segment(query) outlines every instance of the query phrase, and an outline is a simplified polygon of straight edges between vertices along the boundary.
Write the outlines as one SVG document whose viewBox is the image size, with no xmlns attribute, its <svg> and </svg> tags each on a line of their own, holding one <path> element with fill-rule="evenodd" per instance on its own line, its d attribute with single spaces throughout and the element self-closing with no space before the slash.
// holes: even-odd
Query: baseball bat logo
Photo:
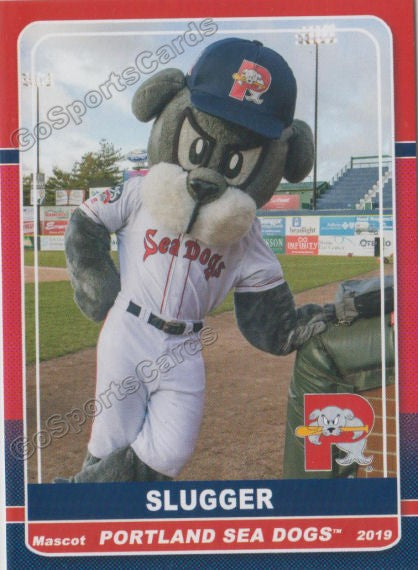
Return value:
<svg viewBox="0 0 418 570">
<path fill-rule="evenodd" d="M 263 100 L 260 96 L 269 89 L 271 82 L 271 74 L 266 68 L 253 62 L 244 59 L 238 71 L 232 75 L 234 82 L 229 94 L 230 97 L 243 101 L 244 99 L 252 102 L 256 104 L 262 104 Z"/>
<path fill-rule="evenodd" d="M 346 466 L 356 463 L 360 465 L 370 465 L 374 456 L 364 456 L 367 438 L 372 429 L 374 421 L 374 411 L 368 401 L 363 397 L 357 394 L 304 394 L 304 418 L 305 424 L 295 429 L 295 436 L 305 439 L 305 471 L 332 471 L 332 449 L 333 445 L 347 454 L 343 457 L 334 459 L 339 465 Z"/>
</svg>

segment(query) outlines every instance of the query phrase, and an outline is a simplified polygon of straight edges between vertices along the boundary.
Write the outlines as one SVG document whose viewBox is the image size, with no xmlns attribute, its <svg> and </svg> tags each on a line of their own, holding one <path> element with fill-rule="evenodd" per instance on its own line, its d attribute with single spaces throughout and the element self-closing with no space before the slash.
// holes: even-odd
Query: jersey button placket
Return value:
<svg viewBox="0 0 418 570">
<path fill-rule="evenodd" d="M 171 260 L 166 279 L 166 283 L 162 301 L 160 309 L 160 313 L 163 314 L 166 309 L 168 303 L 170 300 L 170 305 L 172 304 L 176 306 L 179 303 L 178 294 L 175 287 L 179 280 L 176 276 L 176 269 L 178 262 L 178 258 L 183 255 L 181 253 L 184 234 L 180 234 L 178 237 L 180 243 L 178 256 L 172 255 L 172 260 Z"/>
</svg>

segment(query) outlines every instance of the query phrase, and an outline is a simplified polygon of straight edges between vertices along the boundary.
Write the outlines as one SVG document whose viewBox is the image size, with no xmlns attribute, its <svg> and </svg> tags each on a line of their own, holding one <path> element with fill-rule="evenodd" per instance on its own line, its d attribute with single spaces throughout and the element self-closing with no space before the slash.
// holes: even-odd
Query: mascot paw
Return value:
<svg viewBox="0 0 418 570">
<path fill-rule="evenodd" d="M 54 478 L 52 482 L 54 484 L 65 484 L 74 483 L 74 479 L 73 477 L 67 478 L 61 478 L 57 477 L 59 478 Z"/>
<path fill-rule="evenodd" d="M 56 478 L 53 483 L 99 483 L 122 482 L 164 481 L 169 481 L 171 478 L 157 472 L 141 461 L 130 446 L 117 449 L 102 459 L 98 459 L 90 454 L 88 454 L 83 464 L 82 470 L 74 476 L 67 479 Z"/>
<path fill-rule="evenodd" d="M 314 315 L 311 319 L 307 320 L 304 317 L 300 323 L 298 318 L 297 324 L 291 336 L 291 340 L 293 348 L 299 348 L 314 336 L 318 335 L 322 333 L 327 329 L 327 325 L 326 318 L 323 312 Z"/>
</svg>

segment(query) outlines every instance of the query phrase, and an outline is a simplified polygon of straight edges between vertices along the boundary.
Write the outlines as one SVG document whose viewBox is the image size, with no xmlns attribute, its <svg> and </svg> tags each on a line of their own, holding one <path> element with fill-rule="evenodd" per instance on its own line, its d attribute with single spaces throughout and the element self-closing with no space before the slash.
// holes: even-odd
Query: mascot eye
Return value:
<svg viewBox="0 0 418 570">
<path fill-rule="evenodd" d="M 243 153 L 238 151 L 231 154 L 226 165 L 225 171 L 224 173 L 226 177 L 232 179 L 238 176 L 241 170 L 243 163 Z"/>
<path fill-rule="evenodd" d="M 195 139 L 191 145 L 189 152 L 189 158 L 190 162 L 194 165 L 201 165 L 208 153 L 209 147 L 209 142 L 201 137 Z"/>
<path fill-rule="evenodd" d="M 235 186 L 242 186 L 249 181 L 250 176 L 255 172 L 257 167 L 261 164 L 261 160 L 263 147 L 258 147 L 256 148 L 241 150 L 237 149 L 230 151 L 225 160 L 224 159 L 223 173 L 228 183 Z"/>
<path fill-rule="evenodd" d="M 180 126 L 177 137 L 175 147 L 174 162 L 176 162 L 183 168 L 188 171 L 200 166 L 205 166 L 208 162 L 215 143 L 213 139 L 203 131 L 196 122 L 192 114 L 190 109 L 187 109 L 183 120 Z"/>
</svg>

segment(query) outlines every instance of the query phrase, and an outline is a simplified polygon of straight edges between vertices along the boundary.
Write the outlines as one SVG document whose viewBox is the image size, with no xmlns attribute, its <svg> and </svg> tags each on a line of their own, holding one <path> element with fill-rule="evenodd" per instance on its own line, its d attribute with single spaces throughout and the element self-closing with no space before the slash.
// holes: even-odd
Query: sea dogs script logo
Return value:
<svg viewBox="0 0 418 570">
<path fill-rule="evenodd" d="M 367 400 L 358 394 L 304 394 L 304 415 L 305 425 L 297 427 L 295 431 L 296 436 L 305 438 L 305 471 L 332 471 L 332 446 L 334 446 L 347 454 L 343 457 L 335 459 L 339 465 L 346 466 L 356 463 L 360 465 L 370 465 L 374 456 L 364 456 L 367 439 L 374 424 L 374 413 L 373 409 Z"/>
<path fill-rule="evenodd" d="M 197 262 L 205 268 L 203 273 L 207 281 L 212 277 L 218 278 L 226 267 L 221 255 L 212 252 L 210 248 L 206 247 L 202 247 L 194 240 L 189 239 L 183 244 L 179 238 L 172 238 L 165 236 L 158 240 L 156 237 L 157 229 L 149 229 L 145 231 L 144 246 L 145 251 L 143 257 L 143 262 L 150 256 L 157 254 L 168 254 L 176 257 L 180 256 L 193 262 Z"/>
<path fill-rule="evenodd" d="M 260 96 L 269 89 L 271 82 L 271 74 L 266 68 L 253 62 L 244 59 L 238 71 L 231 76 L 235 80 L 230 92 L 229 96 L 242 101 L 245 99 L 258 104 L 264 103 Z"/>
</svg>

